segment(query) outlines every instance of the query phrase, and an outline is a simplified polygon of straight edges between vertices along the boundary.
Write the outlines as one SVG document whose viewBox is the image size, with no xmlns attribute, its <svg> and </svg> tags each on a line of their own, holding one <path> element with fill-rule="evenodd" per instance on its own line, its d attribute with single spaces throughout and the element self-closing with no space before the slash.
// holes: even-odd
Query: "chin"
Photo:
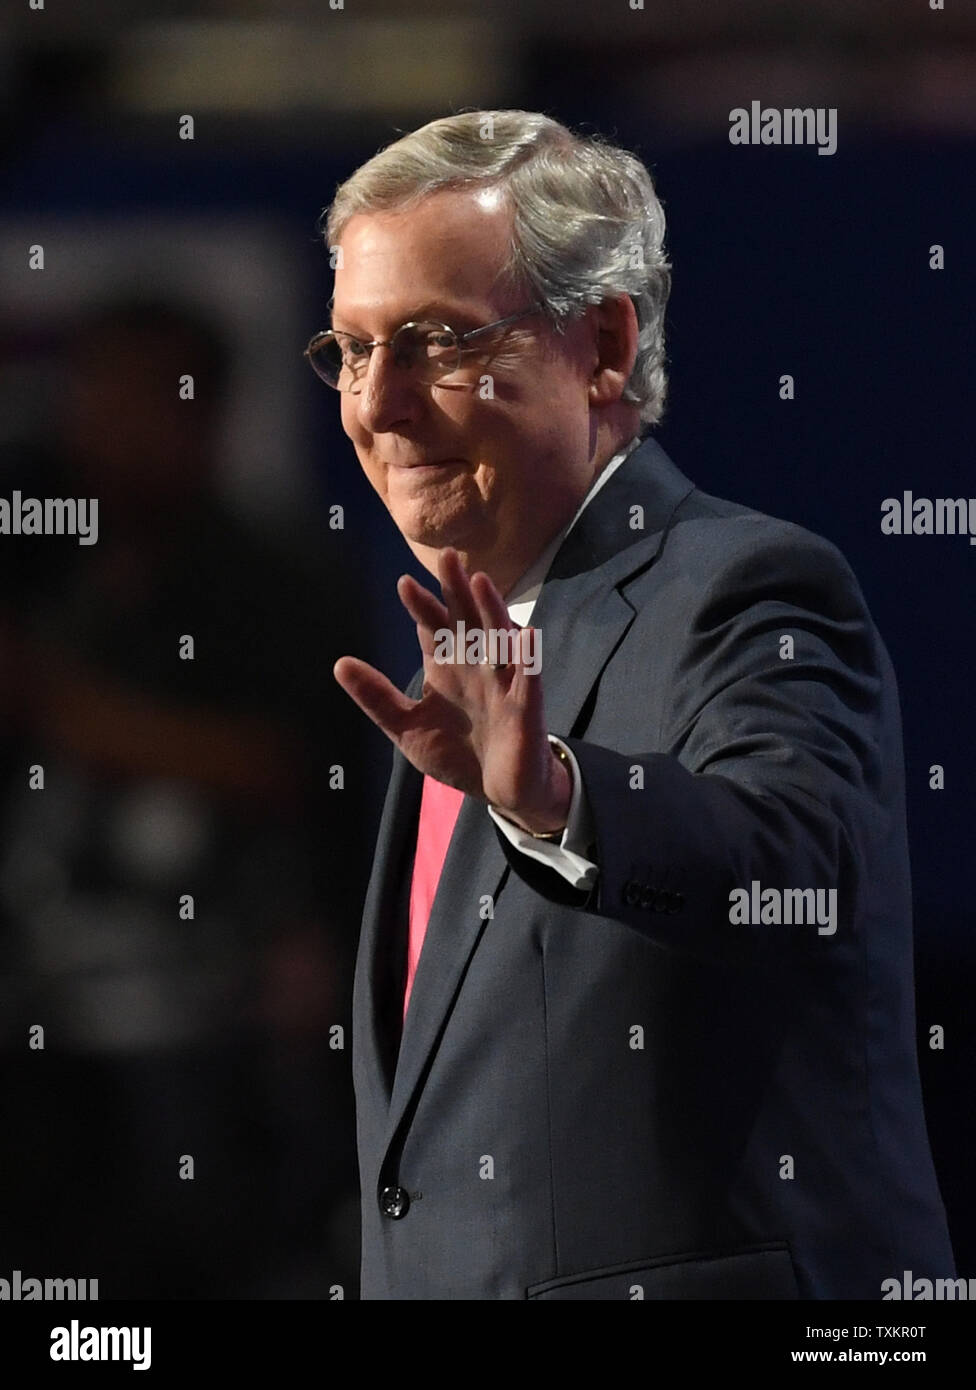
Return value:
<svg viewBox="0 0 976 1390">
<path fill-rule="evenodd" d="M 390 512 L 394 521 L 403 536 L 410 544 L 439 549 L 449 546 L 466 550 L 477 533 L 480 518 L 471 514 L 468 508 L 444 506 L 435 508 L 426 506 L 422 508 L 402 507 Z"/>
</svg>

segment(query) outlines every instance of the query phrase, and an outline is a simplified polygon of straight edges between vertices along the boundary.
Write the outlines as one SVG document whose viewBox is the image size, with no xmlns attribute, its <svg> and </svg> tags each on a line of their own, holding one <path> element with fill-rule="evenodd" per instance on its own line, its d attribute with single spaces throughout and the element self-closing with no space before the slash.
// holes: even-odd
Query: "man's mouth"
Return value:
<svg viewBox="0 0 976 1390">
<path fill-rule="evenodd" d="M 439 460 L 423 460 L 411 463 L 393 463 L 392 467 L 409 471 L 418 470 L 438 469 L 463 465 L 463 460 L 455 458 Z"/>
</svg>

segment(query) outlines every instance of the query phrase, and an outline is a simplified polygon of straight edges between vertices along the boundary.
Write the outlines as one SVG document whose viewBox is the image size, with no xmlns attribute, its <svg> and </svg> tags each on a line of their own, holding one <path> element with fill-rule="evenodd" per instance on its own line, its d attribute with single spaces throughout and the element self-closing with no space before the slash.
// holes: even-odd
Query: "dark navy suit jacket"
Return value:
<svg viewBox="0 0 976 1390">
<path fill-rule="evenodd" d="M 886 1277 L 952 1277 L 953 1259 L 924 1122 L 917 1064 L 902 739 L 895 676 L 853 574 L 835 546 L 803 529 L 699 492 L 647 438 L 588 505 L 556 554 L 531 621 L 542 631 L 542 672 L 548 727 L 575 751 L 592 815 L 599 880 L 587 893 L 509 846 L 479 802 L 466 798 L 450 845 L 400 1039 L 407 902 L 422 777 L 396 753 L 366 905 L 355 983 L 353 1056 L 363 1205 L 362 1295 L 369 1299 L 880 1298 Z M 788 890 L 836 890 L 836 931 L 805 921 L 731 920 L 737 890 L 784 904 Z"/>
</svg>

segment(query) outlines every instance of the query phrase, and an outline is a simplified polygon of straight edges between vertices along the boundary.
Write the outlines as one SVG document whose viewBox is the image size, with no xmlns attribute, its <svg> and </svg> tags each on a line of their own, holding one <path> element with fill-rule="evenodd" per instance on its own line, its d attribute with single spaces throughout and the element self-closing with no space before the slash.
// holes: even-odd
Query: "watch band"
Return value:
<svg viewBox="0 0 976 1390">
<path fill-rule="evenodd" d="M 528 831 L 533 839 L 553 843 L 560 842 L 565 832 L 566 826 L 558 830 L 540 833 Z M 570 760 L 564 748 L 550 738 L 550 746 L 553 752 L 560 761 L 569 766 Z"/>
</svg>

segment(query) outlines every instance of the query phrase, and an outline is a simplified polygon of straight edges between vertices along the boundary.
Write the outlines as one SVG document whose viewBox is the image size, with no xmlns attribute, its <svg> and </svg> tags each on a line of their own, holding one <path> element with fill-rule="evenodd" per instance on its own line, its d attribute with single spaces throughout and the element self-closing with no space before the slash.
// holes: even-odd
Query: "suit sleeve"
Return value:
<svg viewBox="0 0 976 1390">
<path fill-rule="evenodd" d="M 891 816 L 903 815 L 900 724 L 891 667 L 848 564 L 832 544 L 786 523 L 775 523 L 772 534 L 757 521 L 717 565 L 700 553 L 696 561 L 710 566 L 679 630 L 662 633 L 654 603 L 639 611 L 624 643 L 640 642 L 648 663 L 667 663 L 661 726 L 641 728 L 640 702 L 619 691 L 636 733 L 649 741 L 610 748 L 582 738 L 565 738 L 578 761 L 595 832 L 598 879 L 589 891 L 576 891 L 550 871 L 509 854 L 514 870 L 547 899 L 630 926 L 666 947 L 725 957 L 779 949 L 798 950 L 820 940 L 816 926 L 731 920 L 732 893 L 774 890 L 834 889 L 842 931 L 854 921 L 862 869 L 891 830 Z M 897 790 L 896 805 L 883 805 L 884 778 Z M 689 565 L 686 583 L 692 588 L 695 576 Z"/>
</svg>

